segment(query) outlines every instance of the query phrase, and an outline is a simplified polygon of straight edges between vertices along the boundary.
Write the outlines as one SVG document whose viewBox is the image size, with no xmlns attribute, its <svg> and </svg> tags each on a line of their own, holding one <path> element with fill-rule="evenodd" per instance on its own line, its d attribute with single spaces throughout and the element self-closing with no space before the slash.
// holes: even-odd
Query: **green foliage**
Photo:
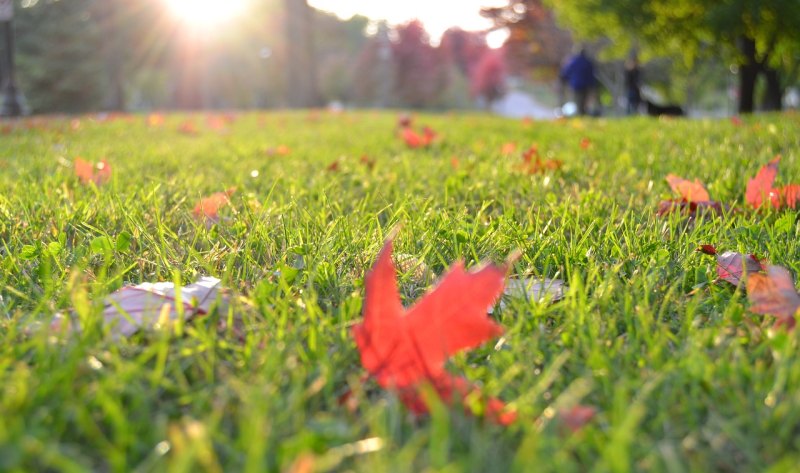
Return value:
<svg viewBox="0 0 800 473">
<path fill-rule="evenodd" d="M 770 333 L 771 319 L 750 314 L 742 292 L 715 283 L 715 259 L 694 252 L 701 243 L 751 253 L 800 272 L 800 230 L 794 213 L 737 213 L 688 225 L 678 216 L 656 218 L 657 203 L 671 194 L 663 179 L 668 172 L 705 181 L 713 198 L 741 207 L 746 180 L 777 153 L 783 154 L 778 184 L 800 181 L 800 121 L 796 114 L 750 117 L 739 128 L 726 120 L 581 120 L 525 123 L 480 115 L 419 115 L 415 121 L 440 131 L 443 141 L 426 150 L 409 150 L 396 138 L 394 113 L 301 113 L 243 114 L 223 133 L 211 131 L 197 115 L 199 137 L 176 132 L 185 116 L 168 116 L 163 127 L 148 128 L 140 115 L 102 122 L 85 116 L 75 128 L 65 119 L 13 130 L 0 145 L 0 471 L 285 471 L 305 456 L 320 469 L 364 471 L 743 471 L 790 471 L 797 463 L 800 390 L 800 331 Z M 563 278 L 571 285 L 565 299 L 554 306 L 516 298 L 493 312 L 506 331 L 503 341 L 454 358 L 451 367 L 519 408 L 523 420 L 506 430 L 440 405 L 429 418 L 413 419 L 395 397 L 360 379 L 363 373 L 349 329 L 360 317 L 364 276 L 389 230 L 400 224 L 395 253 L 410 255 L 437 275 L 459 257 L 472 266 L 485 258 L 500 262 L 515 248 L 523 253 L 511 274 Z M 124 284 L 148 281 L 191 281 L 201 274 L 217 275 L 233 292 L 231 310 L 188 322 L 181 335 L 162 329 L 115 341 L 103 331 L 97 302 Z M 512 140 L 522 148 L 536 142 L 541 155 L 565 162 L 559 173 L 529 176 L 519 171 L 520 156 L 502 156 L 501 145 Z M 198 198 L 232 186 L 238 189 L 220 224 L 207 229 L 191 215 Z M 115 171 L 110 183 L 100 188 L 79 185 L 70 164 L 76 154 L 93 161 L 106 156 Z M 598 417 L 575 435 L 565 430 L 556 413 L 577 403 L 596 406 Z M 413 268 L 398 275 L 405 304 L 422 295 L 430 281 Z M 83 332 L 69 336 L 47 326 L 53 313 L 73 309 L 82 321 Z M 293 150 L 289 156 L 267 155 L 263 150 L 283 144 Z M 349 390 L 358 407 L 354 413 L 338 400 Z M 359 161 L 363 154 L 377 160 L 372 170 Z M 339 172 L 325 171 L 333 159 L 340 159 Z M 241 332 L 230 328 L 241 318 Z"/>
</svg>

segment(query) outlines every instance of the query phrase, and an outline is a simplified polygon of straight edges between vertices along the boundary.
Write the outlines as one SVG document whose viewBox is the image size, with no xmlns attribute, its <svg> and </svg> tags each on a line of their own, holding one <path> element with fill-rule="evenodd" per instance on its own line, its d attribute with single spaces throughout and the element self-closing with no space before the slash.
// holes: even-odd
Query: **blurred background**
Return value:
<svg viewBox="0 0 800 473">
<path fill-rule="evenodd" d="M 508 116 L 553 117 L 564 100 L 559 72 L 570 55 L 582 47 L 595 64 L 597 111 L 605 116 L 627 113 L 626 66 L 634 57 L 641 70 L 640 84 L 643 98 L 661 104 L 678 104 L 694 116 L 723 115 L 799 107 L 800 60 L 800 2 L 796 0 L 657 0 L 577 0 L 566 2 L 531 0 L 406 0 L 402 2 L 366 0 L 2 0 L 14 8 L 10 17 L 3 18 L 2 81 L 7 96 L 10 77 L 14 77 L 26 110 L 36 113 L 103 111 L 284 108 L 293 107 L 452 109 L 490 110 Z"/>
</svg>

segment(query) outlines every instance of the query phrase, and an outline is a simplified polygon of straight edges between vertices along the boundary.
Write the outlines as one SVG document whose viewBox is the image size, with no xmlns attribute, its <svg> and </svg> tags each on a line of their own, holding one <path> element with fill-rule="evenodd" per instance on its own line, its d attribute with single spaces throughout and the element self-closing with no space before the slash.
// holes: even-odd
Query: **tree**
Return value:
<svg viewBox="0 0 800 473">
<path fill-rule="evenodd" d="M 487 106 L 502 96 L 505 92 L 506 69 L 502 50 L 486 50 L 472 71 L 470 76 L 471 82 L 471 91 L 473 96 L 479 97 L 483 98 Z"/>
<path fill-rule="evenodd" d="M 584 38 L 610 37 L 619 48 L 625 49 L 638 44 L 649 54 L 666 54 L 683 57 L 687 65 L 702 57 L 723 57 L 739 67 L 739 113 L 749 113 L 755 109 L 755 87 L 758 76 L 763 74 L 766 79 L 766 93 L 761 107 L 768 110 L 780 109 L 785 84 L 796 77 L 800 51 L 800 7 L 797 0 L 732 0 L 721 2 L 714 0 L 578 0 L 567 2 L 551 2 L 559 18 Z"/>
<path fill-rule="evenodd" d="M 395 93 L 403 104 L 412 107 L 423 107 L 435 103 L 438 97 L 447 85 L 448 79 L 446 65 L 439 50 L 430 45 L 428 36 L 421 23 L 415 20 L 396 28 L 396 38 L 392 43 L 392 57 L 394 65 Z"/>
<path fill-rule="evenodd" d="M 306 0 L 284 0 L 286 12 L 286 26 L 287 96 L 290 106 L 297 107 L 310 107 L 319 105 L 316 74 L 316 59 L 314 49 L 314 15 Z"/>
<path fill-rule="evenodd" d="M 572 46 L 571 34 L 557 25 L 552 11 L 543 4 L 542 0 L 509 0 L 509 5 L 482 9 L 481 14 L 493 21 L 495 29 L 508 28 L 510 34 L 504 46 L 507 61 L 514 73 L 521 74 L 532 70 L 545 78 L 554 78 L 562 62 L 570 53 Z"/>
</svg>

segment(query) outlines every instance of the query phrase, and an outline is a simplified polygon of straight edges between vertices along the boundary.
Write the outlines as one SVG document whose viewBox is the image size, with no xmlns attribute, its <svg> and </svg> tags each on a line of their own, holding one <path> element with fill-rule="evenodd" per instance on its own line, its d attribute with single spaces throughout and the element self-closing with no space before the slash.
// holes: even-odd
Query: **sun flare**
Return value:
<svg viewBox="0 0 800 473">
<path fill-rule="evenodd" d="M 164 0 L 167 6 L 176 17 L 190 25 L 200 27 L 207 27 L 217 25 L 225 22 L 234 18 L 243 12 L 247 4 L 248 0 Z"/>
</svg>

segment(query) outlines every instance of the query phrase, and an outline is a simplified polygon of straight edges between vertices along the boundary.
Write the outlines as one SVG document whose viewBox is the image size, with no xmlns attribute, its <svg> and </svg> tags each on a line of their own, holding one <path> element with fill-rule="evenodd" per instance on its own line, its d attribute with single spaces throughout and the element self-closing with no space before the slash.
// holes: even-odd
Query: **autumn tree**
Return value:
<svg viewBox="0 0 800 473">
<path fill-rule="evenodd" d="M 487 49 L 482 55 L 470 74 L 471 91 L 473 96 L 482 98 L 488 106 L 490 104 L 504 95 L 506 88 L 506 68 L 503 55 L 503 51 Z"/>
<path fill-rule="evenodd" d="M 432 46 L 427 33 L 420 22 L 412 21 L 404 25 L 399 26 L 396 30 L 396 36 L 391 46 L 394 69 L 394 84 L 396 96 L 404 104 L 411 107 L 423 107 L 434 103 L 438 97 L 446 87 L 448 80 L 447 73 L 441 52 Z"/>
<path fill-rule="evenodd" d="M 481 14 L 492 21 L 496 29 L 507 28 L 510 34 L 504 46 L 509 66 L 514 73 L 521 74 L 532 71 L 546 78 L 555 77 L 562 61 L 569 55 L 572 45 L 571 33 L 557 26 L 552 10 L 543 4 L 542 0 L 509 0 L 508 5 L 481 9 Z"/>
</svg>

